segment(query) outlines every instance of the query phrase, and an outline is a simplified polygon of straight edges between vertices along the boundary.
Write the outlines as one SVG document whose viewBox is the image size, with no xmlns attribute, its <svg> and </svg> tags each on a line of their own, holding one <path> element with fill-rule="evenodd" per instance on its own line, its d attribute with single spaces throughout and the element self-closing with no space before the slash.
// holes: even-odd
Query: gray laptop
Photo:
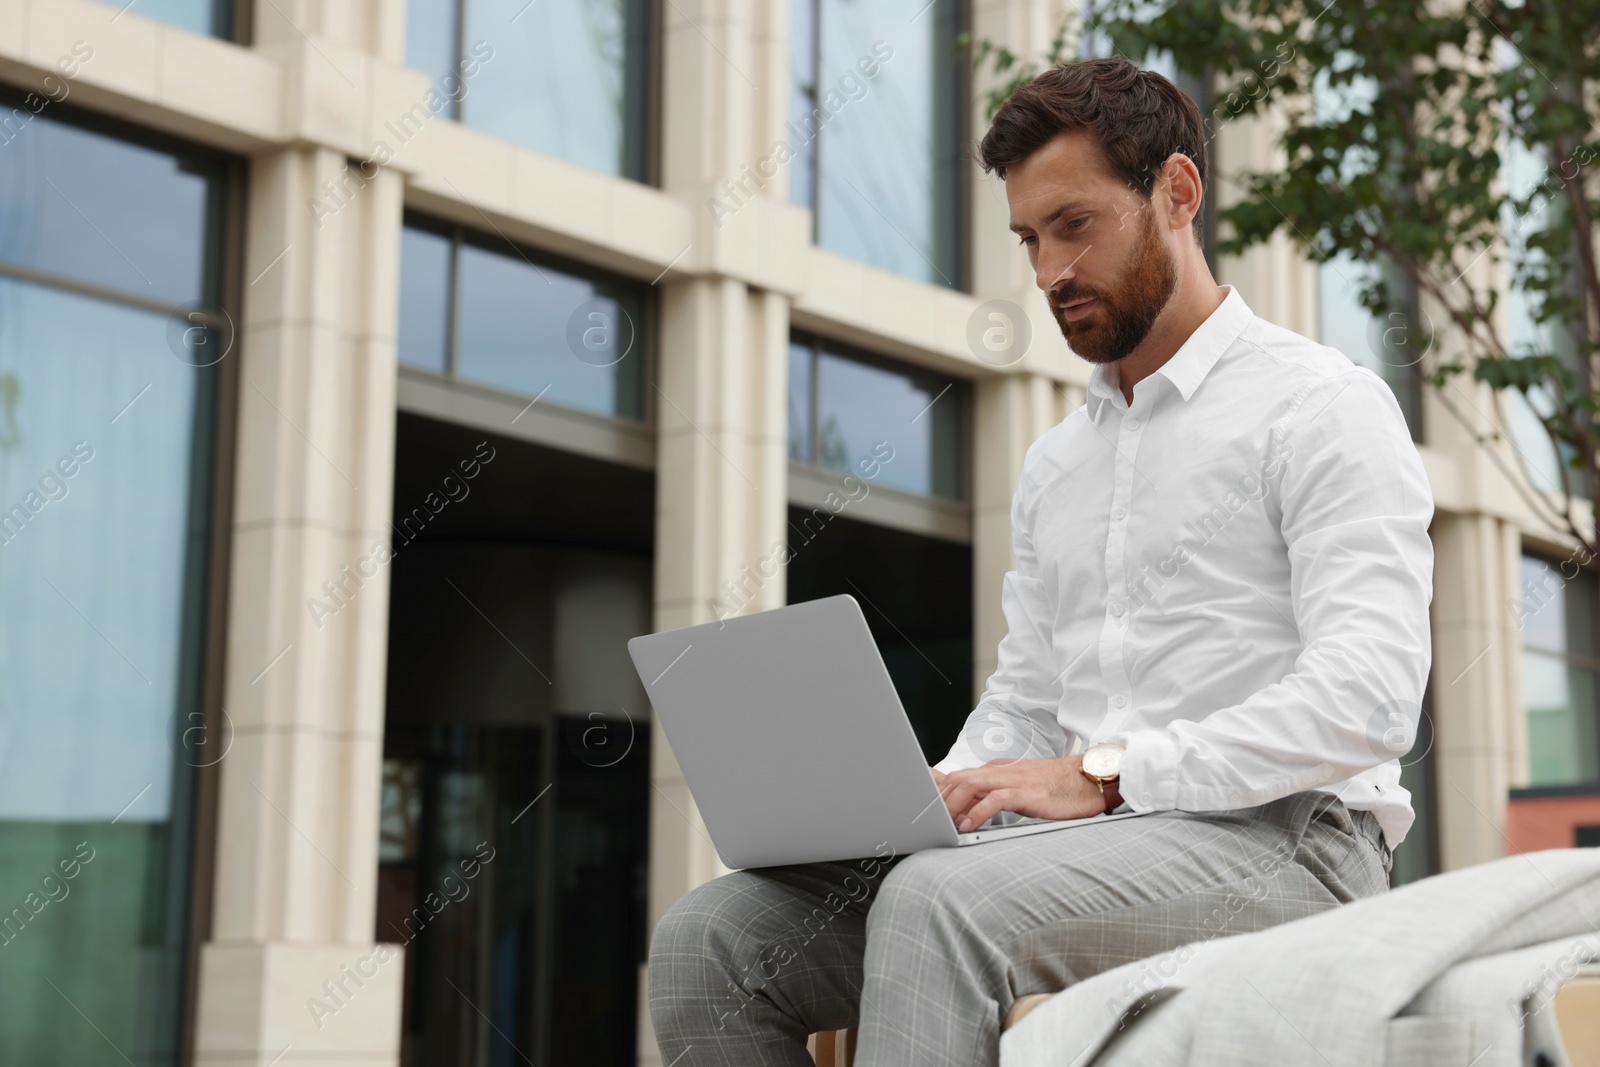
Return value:
<svg viewBox="0 0 1600 1067">
<path fill-rule="evenodd" d="M 1130 817 L 1130 813 L 1067 821 L 996 819 L 968 834 L 956 831 L 858 604 L 852 596 L 840 595 L 775 610 L 631 639 L 628 649 L 724 865 L 734 869 L 909 853 L 928 848 L 967 845 Z"/>
</svg>

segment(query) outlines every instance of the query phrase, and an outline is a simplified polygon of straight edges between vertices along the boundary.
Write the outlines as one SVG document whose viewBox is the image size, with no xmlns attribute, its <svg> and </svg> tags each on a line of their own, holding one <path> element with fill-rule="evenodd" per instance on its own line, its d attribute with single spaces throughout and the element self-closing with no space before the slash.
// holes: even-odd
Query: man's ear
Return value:
<svg viewBox="0 0 1600 1067">
<path fill-rule="evenodd" d="M 1176 230 L 1190 227 L 1202 208 L 1204 192 L 1202 180 L 1192 160 L 1186 154 L 1174 152 L 1164 161 L 1160 173 L 1160 179 L 1167 189 L 1169 205 L 1167 223 L 1170 228 Z"/>
</svg>

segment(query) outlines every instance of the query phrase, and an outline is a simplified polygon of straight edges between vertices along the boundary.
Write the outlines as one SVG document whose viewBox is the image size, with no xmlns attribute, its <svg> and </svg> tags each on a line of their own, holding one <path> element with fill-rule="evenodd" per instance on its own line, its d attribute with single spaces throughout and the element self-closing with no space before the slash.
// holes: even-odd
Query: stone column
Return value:
<svg viewBox="0 0 1600 1067">
<path fill-rule="evenodd" d="M 328 182 L 344 184 L 347 149 L 300 145 L 263 154 L 252 161 L 239 344 L 239 414 L 225 692 L 233 746 L 221 764 L 211 936 L 201 953 L 195 1044 L 197 1065 L 355 1060 L 368 1065 L 398 1062 L 403 960 L 398 947 L 375 950 L 374 927 L 388 601 L 387 545 L 393 474 L 396 361 L 394 344 L 402 179 L 383 171 L 347 195 L 332 218 L 312 213 Z M 379 41 L 325 39 L 321 4 L 284 2 L 257 10 L 257 37 L 268 49 L 295 50 L 291 107 L 340 97 L 338 64 L 364 80 L 356 48 L 394 47 L 393 20 L 376 19 Z M 291 17 L 318 44 L 310 53 L 292 41 Z M 313 596 L 338 607 L 331 613 L 310 611 Z"/>
<path fill-rule="evenodd" d="M 1508 604 L 1519 596 L 1516 584 L 1520 537 L 1514 525 L 1490 514 L 1437 514 L 1432 529 L 1436 557 L 1433 612 L 1434 634 L 1432 693 L 1441 866 L 1449 870 L 1497 858 L 1505 853 L 1504 827 L 1505 805 L 1519 743 L 1514 745 L 1513 727 L 1520 714 L 1520 636 Z"/>
<path fill-rule="evenodd" d="M 1237 286 L 1246 303 L 1273 322 L 1315 340 L 1319 336 L 1318 305 L 1318 269 L 1287 232 L 1279 231 L 1271 239 L 1246 251 L 1243 255 L 1223 258 L 1217 265 L 1217 282 Z M 1211 210 L 1217 212 L 1254 194 L 1242 172 L 1281 169 L 1285 162 L 1275 142 L 1283 124 L 1278 116 L 1231 117 L 1226 105 L 1212 120 L 1213 138 L 1210 145 L 1212 180 Z"/>
<path fill-rule="evenodd" d="M 304 206 L 311 184 L 344 171 L 343 155 L 324 149 L 294 149 L 257 160 L 252 172 L 258 195 L 250 213 L 251 248 L 268 248 L 278 240 L 288 252 L 247 297 L 241 343 L 240 437 L 229 654 L 229 693 L 241 748 L 250 737 L 272 745 L 276 733 L 367 747 L 381 735 L 387 623 L 387 573 L 361 561 L 387 536 L 393 472 L 395 256 L 402 189 L 397 176 L 381 175 L 339 221 L 318 235 Z M 273 874 L 272 859 L 254 850 L 259 873 L 216 902 L 218 938 L 268 925 L 297 936 L 371 932 L 373 871 L 365 871 L 366 890 L 337 877 L 332 863 L 307 865 L 305 881 Z M 376 834 L 345 820 L 354 810 L 343 804 L 320 813 L 312 802 L 306 814 L 327 820 L 354 867 L 372 867 Z M 364 810 L 376 799 L 376 772 L 350 789 Z M 285 787 L 312 790 L 314 781 L 285 780 Z M 219 855 L 231 860 L 229 834 L 223 832 Z M 225 783 L 224 822 L 235 790 Z M 297 758 L 290 747 L 266 756 Z M 310 597 L 335 611 L 310 610 Z"/>
<path fill-rule="evenodd" d="M 661 334 L 656 379 L 648 386 L 658 429 L 656 500 L 655 627 L 662 631 L 784 605 L 786 577 L 773 547 L 785 538 L 788 298 L 716 273 L 716 265 L 749 240 L 747 230 L 782 205 L 787 191 L 783 172 L 761 183 L 749 176 L 781 132 L 787 87 L 787 8 L 744 0 L 702 0 L 667 5 L 664 18 L 662 169 L 664 190 L 696 206 L 696 247 L 686 251 L 680 270 L 661 282 Z M 657 724 L 653 727 L 649 921 L 653 923 L 689 888 L 724 873 L 669 745 Z M 641 976 L 639 1063 L 659 1064 Z M 704 206 L 713 197 L 742 204 L 733 223 L 720 228 Z M 739 201 L 731 201 L 722 183 L 738 185 Z"/>
<path fill-rule="evenodd" d="M 653 397 L 658 425 L 655 627 L 664 630 L 782 606 L 785 602 L 783 555 L 774 549 L 785 539 L 787 301 L 778 295 L 751 292 L 739 281 L 711 278 L 668 284 L 663 294 L 661 359 Z M 652 733 L 652 797 L 649 914 L 651 924 L 689 888 L 724 873 L 669 745 L 657 723 Z M 640 1037 L 641 1063 L 658 1063 L 653 1035 L 645 1018 Z"/>
</svg>

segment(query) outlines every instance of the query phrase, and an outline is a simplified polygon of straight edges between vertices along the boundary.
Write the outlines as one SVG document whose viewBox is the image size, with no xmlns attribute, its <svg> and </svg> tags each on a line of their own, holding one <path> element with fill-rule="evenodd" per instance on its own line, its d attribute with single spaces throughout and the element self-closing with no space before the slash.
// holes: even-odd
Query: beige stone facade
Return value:
<svg viewBox="0 0 1600 1067">
<path fill-rule="evenodd" d="M 79 39 L 96 51 L 73 85 L 73 104 L 248 158 L 237 406 L 224 702 L 238 741 L 219 770 L 210 929 L 201 955 L 194 1062 L 265 1065 L 290 1047 L 294 1064 L 396 1063 L 401 967 L 386 963 L 326 1026 L 314 1026 L 295 990 L 314 989 L 372 954 L 388 601 L 383 580 L 320 629 L 302 611 L 303 593 L 387 535 L 394 470 L 397 290 L 401 212 L 408 207 L 650 282 L 660 290 L 659 393 L 649 454 L 657 482 L 655 625 L 665 629 L 708 620 L 720 585 L 782 536 L 786 510 L 785 359 L 791 325 L 971 380 L 973 390 L 970 520 L 974 581 L 975 680 L 982 687 L 1004 628 L 998 591 L 1010 561 L 1008 505 L 1025 447 L 1080 401 L 1088 369 L 1065 349 L 1007 226 L 1003 186 L 974 172 L 969 217 L 971 294 L 914 282 L 815 247 L 808 213 L 789 204 L 782 175 L 720 228 L 704 205 L 716 186 L 780 137 L 787 89 L 786 0 L 679 0 L 663 5 L 659 187 L 590 172 L 441 118 L 428 122 L 334 219 L 318 220 L 306 207 L 428 90 L 427 77 L 404 66 L 404 0 L 263 0 L 253 5 L 250 48 L 198 36 L 95 0 L 0 0 L 0 80 L 31 86 Z M 1448 869 L 1502 855 L 1506 790 L 1527 780 L 1518 633 L 1508 610 L 1524 542 L 1559 552 L 1473 435 L 1430 395 L 1422 451 L 1437 500 L 1434 697 L 1442 864 Z M 721 870 L 668 746 L 655 737 L 649 916 Z M 1315 270 L 1282 240 L 1220 268 L 1261 316 L 1315 335 Z M 966 324 L 981 302 L 1009 298 L 1030 312 L 1035 343 L 1022 363 L 996 369 L 967 349 Z M 1027 54 L 1043 49 L 1065 11 L 1057 0 L 976 0 L 971 29 Z M 1261 123 L 1225 127 L 1216 143 L 1220 174 L 1264 159 L 1269 138 Z M 1491 431 L 1492 398 L 1463 386 L 1454 406 Z M 750 611 L 785 603 L 782 579 L 763 585 Z M 644 1025 L 639 1063 L 659 1063 Z"/>
</svg>

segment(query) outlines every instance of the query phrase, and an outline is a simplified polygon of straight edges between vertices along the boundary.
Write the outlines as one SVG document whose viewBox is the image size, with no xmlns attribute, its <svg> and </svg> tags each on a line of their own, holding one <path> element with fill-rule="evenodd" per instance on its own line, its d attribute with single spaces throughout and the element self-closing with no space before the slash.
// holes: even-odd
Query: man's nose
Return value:
<svg viewBox="0 0 1600 1067">
<path fill-rule="evenodd" d="M 1062 250 L 1050 256 L 1041 255 L 1036 271 L 1036 284 L 1043 292 L 1048 293 L 1070 282 L 1075 278 L 1078 260 L 1082 255 L 1074 248 L 1072 251 Z"/>
</svg>

